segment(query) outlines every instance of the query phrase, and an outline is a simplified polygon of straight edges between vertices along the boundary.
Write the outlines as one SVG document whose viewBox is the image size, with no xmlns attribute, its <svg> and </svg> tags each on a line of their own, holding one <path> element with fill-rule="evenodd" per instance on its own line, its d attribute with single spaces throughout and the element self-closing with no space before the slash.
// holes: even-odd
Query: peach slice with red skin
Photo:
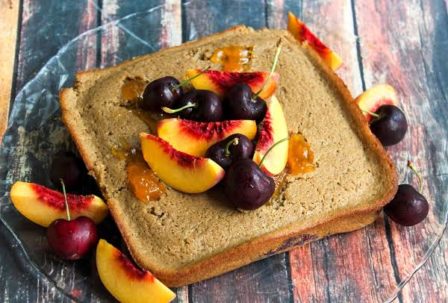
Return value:
<svg viewBox="0 0 448 303">
<path fill-rule="evenodd" d="M 202 71 L 199 69 L 191 69 L 187 71 L 186 76 L 188 78 L 194 77 L 202 72 L 202 74 L 190 81 L 193 87 L 197 89 L 208 90 L 212 91 L 221 96 L 232 87 L 236 84 L 241 83 L 245 83 L 250 86 L 252 92 L 257 93 L 262 89 L 259 95 L 260 98 L 267 99 L 274 94 L 279 82 L 279 74 L 274 72 L 270 78 L 269 77 L 270 72 L 234 72 L 211 70 Z"/>
<path fill-rule="evenodd" d="M 288 150 L 288 142 L 287 140 L 273 147 L 274 144 L 288 137 L 288 130 L 285 117 L 280 103 L 276 97 L 272 95 L 272 98 L 267 101 L 267 112 L 265 117 L 261 124 L 258 140 L 253 158 L 253 159 L 258 165 L 264 157 L 264 159 L 261 165 L 261 169 L 269 175 L 276 175 L 282 172 L 287 164 Z"/>
<path fill-rule="evenodd" d="M 333 70 L 337 70 L 342 64 L 342 60 L 339 55 L 326 46 L 315 34 L 311 32 L 307 26 L 299 19 L 293 13 L 289 12 L 288 15 L 288 31 L 299 41 L 303 44 L 304 43 L 308 44 L 311 48 L 315 50 L 327 65 Z"/>
<path fill-rule="evenodd" d="M 219 122 L 200 122 L 175 118 L 160 120 L 157 125 L 157 130 L 158 136 L 169 143 L 177 150 L 195 156 L 203 156 L 209 147 L 231 135 L 238 133 L 247 136 L 251 141 L 255 137 L 257 130 L 256 122 L 252 120 L 230 120 Z"/>
<path fill-rule="evenodd" d="M 118 300 L 123 303 L 145 303 L 149 302 L 154 303 L 165 303 L 170 302 L 176 297 L 175 293 L 158 280 L 148 271 L 141 270 L 134 265 L 129 258 L 116 248 L 103 239 L 100 239 L 96 251 L 96 265 L 100 279 L 108 291 Z"/>
<path fill-rule="evenodd" d="M 168 185 L 177 190 L 187 193 L 200 193 L 206 191 L 218 183 L 224 176 L 224 171 L 217 163 L 210 159 L 202 157 L 196 157 L 174 149 L 168 142 L 158 137 L 141 132 L 140 136 L 142 148 L 143 156 L 145 160 L 157 176 Z"/>
<path fill-rule="evenodd" d="M 64 201 L 64 195 L 60 192 L 53 190 L 37 184 L 18 181 L 11 186 L 10 197 L 16 209 L 24 216 L 31 221 L 44 227 L 48 227 L 54 220 L 66 218 L 66 211 Z M 108 208 L 101 198 L 94 195 L 84 196 L 81 195 L 67 194 L 67 199 L 72 219 L 82 216 L 90 217 L 95 223 L 99 223 L 108 215 Z"/>
<path fill-rule="evenodd" d="M 372 115 L 368 113 L 375 113 L 380 106 L 385 105 L 393 105 L 398 106 L 399 105 L 397 94 L 395 90 L 391 85 L 385 84 L 377 84 L 360 94 L 355 100 L 358 105 L 369 123 L 372 119 Z"/>
</svg>

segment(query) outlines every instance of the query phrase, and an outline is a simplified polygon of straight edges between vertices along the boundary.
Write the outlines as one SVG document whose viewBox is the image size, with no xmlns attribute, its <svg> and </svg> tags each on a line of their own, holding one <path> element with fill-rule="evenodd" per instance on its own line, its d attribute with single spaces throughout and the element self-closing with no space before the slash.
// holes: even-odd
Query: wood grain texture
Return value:
<svg viewBox="0 0 448 303">
<path fill-rule="evenodd" d="M 82 40 L 71 69 L 78 70 L 115 64 L 131 57 L 202 36 L 242 23 L 255 27 L 285 27 L 287 10 L 295 12 L 332 48 L 342 56 L 344 64 L 339 73 L 354 95 L 375 83 L 388 82 L 397 87 L 410 123 L 409 133 L 402 144 L 389 149 L 398 166 L 402 179 L 411 182 L 411 175 L 405 170 L 405 163 L 410 156 L 425 175 L 424 192 L 433 205 L 445 206 L 448 199 L 447 132 L 448 61 L 445 56 L 448 43 L 448 0 L 375 1 L 361 0 L 303 1 L 285 0 L 224 1 L 200 0 L 169 0 L 129 1 L 125 0 L 77 1 L 24 0 L 16 72 L 16 92 L 67 42 L 86 30 L 103 25 L 106 31 Z M 351 234 L 331 237 L 294 250 L 289 254 L 277 255 L 215 278 L 177 289 L 177 302 L 382 302 L 395 292 L 399 283 L 404 283 L 422 259 L 435 231 L 425 224 L 410 228 L 404 228 L 380 217 L 373 225 Z M 92 263 L 65 264 L 47 256 L 43 230 L 31 233 L 24 229 L 28 223 L 17 215 L 15 227 L 24 238 L 26 249 L 48 275 L 37 272 L 14 254 L 0 254 L 0 301 L 23 302 L 96 302 L 101 298 L 110 298 L 96 275 Z M 448 302 L 448 239 L 446 235 L 435 252 L 398 295 L 397 302 Z M 29 179 L 46 182 L 41 172 L 46 170 L 47 166 L 30 168 L 34 155 L 26 147 L 40 147 L 36 154 L 53 153 L 56 147 L 40 144 L 37 131 L 21 135 L 21 146 L 8 160 L 9 171 L 0 175 L 1 180 Z M 0 223 L 0 247 L 11 247 L 20 255 L 20 250 L 9 240 L 8 229 Z M 114 30 L 108 30 L 107 25 L 136 12 L 140 13 L 138 24 L 122 20 Z M 428 219 L 432 226 L 443 223 L 441 214 L 433 213 Z M 53 133 L 57 124 L 45 124 L 46 132 Z M 84 292 L 85 285 L 93 286 L 98 293 Z M 69 290 L 69 297 L 61 295 L 61 290 Z M 147 11 L 151 12 L 151 18 L 144 18 Z"/>
<path fill-rule="evenodd" d="M 103 67 L 112 65 L 135 56 L 158 50 L 159 48 L 179 45 L 182 41 L 181 8 L 181 0 L 161 0 L 134 2 L 123 0 L 103 0 L 100 7 L 97 8 L 101 11 L 101 24 L 107 24 L 119 20 L 136 12 L 145 13 L 151 18 L 141 18 L 142 23 L 136 22 L 129 23 L 123 22 L 119 26 L 101 33 L 101 46 L 99 58 L 99 64 Z M 176 290 L 177 296 L 175 302 L 188 302 L 188 287 L 183 287 Z M 138 38 L 155 48 L 150 48 L 143 44 Z M 129 43 L 134 43 L 137 47 L 132 47 Z M 136 51 L 130 53 L 129 50 Z"/>
<path fill-rule="evenodd" d="M 280 254 L 244 267 L 218 277 L 194 284 L 189 287 L 189 297 L 191 302 L 288 302 L 293 300 L 290 285 L 288 264 L 286 254 Z M 245 2 L 191 1 L 183 6 L 183 41 L 193 39 L 223 30 L 233 25 L 244 24 L 258 29 L 269 25 L 274 26 L 284 22 L 288 7 L 297 10 L 296 1 L 281 1 L 273 2 L 255 1 Z"/>
<path fill-rule="evenodd" d="M 13 82 L 14 66 L 16 55 L 16 42 L 19 17 L 19 1 L 4 0 L 0 0 L 0 56 L 1 60 L 0 69 L 0 143 L 7 125 L 7 124 L 11 99 L 11 94 Z"/>
<path fill-rule="evenodd" d="M 74 299 L 84 300 L 97 299 L 99 294 L 91 294 L 83 291 L 86 287 L 85 281 L 82 277 L 81 271 L 90 272 L 90 262 L 84 262 L 68 265 L 61 262 L 54 262 L 51 256 L 46 254 L 46 247 L 45 230 L 41 229 L 19 217 L 15 218 L 12 213 L 13 220 L 8 223 L 15 222 L 11 227 L 21 237 L 27 256 L 15 242 L 11 242 L 12 237 L 9 228 L 3 222 L 0 226 L 0 247 L 9 247 L 8 254 L 1 254 L 1 269 L 0 288 L 5 291 L 0 297 L 0 302 L 70 302 Z M 92 6 L 87 2 L 74 6 L 67 2 L 41 1 L 24 0 L 22 6 L 20 41 L 18 41 L 18 63 L 16 69 L 16 87 L 14 95 L 22 88 L 24 84 L 38 72 L 57 51 L 72 39 L 81 33 L 96 26 L 96 21 L 92 19 Z M 9 170 L 6 174 L 0 173 L 1 185 L 10 184 L 16 180 L 32 180 L 49 186 L 48 175 L 48 168 L 50 156 L 62 148 L 68 148 L 68 133 L 64 132 L 57 119 L 51 119 L 42 125 L 40 129 L 25 132 L 23 128 L 13 128 L 21 147 L 14 150 L 7 159 L 2 159 L 8 164 Z M 91 67 L 90 60 L 82 54 L 87 51 L 82 45 L 83 50 L 78 50 L 79 68 Z M 46 165 L 38 164 L 42 156 L 48 160 Z M 88 283 L 99 283 L 98 279 L 91 279 Z M 2 215 L 9 209 L 1 207 Z M 75 71 L 75 61 L 72 66 L 66 66 Z M 36 170 L 30 170 L 33 165 Z M 108 293 L 101 293 L 103 297 Z"/>
<path fill-rule="evenodd" d="M 295 300 L 302 302 L 328 302 L 334 300 L 338 302 L 380 302 L 384 300 L 383 293 L 392 291 L 392 289 L 384 289 L 383 285 L 395 285 L 393 273 L 389 269 L 391 265 L 389 249 L 383 223 L 379 220 L 372 226 L 349 234 L 334 236 L 290 252 L 291 273 L 294 286 Z M 341 55 L 344 63 L 338 73 L 355 96 L 360 93 L 363 89 L 360 65 L 358 63 L 357 42 L 351 2 L 343 0 L 337 1 L 326 1 L 304 2 L 302 9 L 302 18 L 319 37 L 331 48 Z M 371 291 L 376 288 L 380 291 Z M 325 20 L 320 16 L 326 16 Z"/>
<path fill-rule="evenodd" d="M 386 81 L 396 87 L 401 98 L 401 106 L 407 114 L 409 122 L 409 133 L 400 144 L 389 149 L 393 154 L 404 181 L 412 182 L 412 177 L 406 172 L 405 163 L 410 158 L 420 169 L 424 177 L 423 191 L 431 205 L 446 203 L 448 197 L 445 188 L 439 186 L 446 182 L 447 170 L 446 161 L 448 154 L 447 145 L 448 131 L 447 114 L 448 63 L 446 59 L 446 47 L 448 43 L 448 20 L 446 7 L 442 1 L 409 1 L 392 5 L 389 1 L 360 2 L 355 5 L 359 23 L 359 32 L 362 39 L 361 47 L 366 85 L 381 81 Z M 390 234 L 396 267 L 396 282 L 404 282 L 419 263 L 425 260 L 424 254 L 435 234 L 442 232 L 443 217 L 431 211 L 426 222 L 411 228 L 405 228 L 390 222 Z M 447 257 L 439 252 L 439 258 L 435 254 L 428 263 L 431 269 L 426 275 L 420 274 L 413 278 L 398 296 L 399 300 L 406 302 L 447 302 Z M 446 251 L 446 235 L 440 247 Z M 369 23 L 365 22 L 368 15 Z"/>
</svg>

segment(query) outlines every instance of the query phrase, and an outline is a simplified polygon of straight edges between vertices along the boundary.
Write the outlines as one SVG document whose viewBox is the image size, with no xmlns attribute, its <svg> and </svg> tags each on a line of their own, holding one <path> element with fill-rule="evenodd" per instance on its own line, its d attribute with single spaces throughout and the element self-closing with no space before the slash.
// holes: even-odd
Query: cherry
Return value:
<svg viewBox="0 0 448 303">
<path fill-rule="evenodd" d="M 59 181 L 61 178 L 68 189 L 76 189 L 80 187 L 84 178 L 86 177 L 86 170 L 82 160 L 73 153 L 68 151 L 60 151 L 54 155 L 50 170 L 50 178 L 54 185 L 60 185 Z"/>
<path fill-rule="evenodd" d="M 419 223 L 425 219 L 429 211 L 429 205 L 425 197 L 418 192 L 414 187 L 408 184 L 402 184 L 398 186 L 398 190 L 395 196 L 390 203 L 385 206 L 384 209 L 385 213 L 394 221 L 399 224 L 406 226 L 411 226 Z"/>
<path fill-rule="evenodd" d="M 181 96 L 183 92 L 182 87 L 179 81 L 175 78 L 170 76 L 166 76 L 155 80 L 149 83 L 146 87 L 143 94 L 143 98 L 142 107 L 145 109 L 156 112 L 160 112 L 162 107 L 169 107 L 173 106 L 176 100 Z"/>
<path fill-rule="evenodd" d="M 240 83 L 233 86 L 228 92 L 225 96 L 224 101 L 224 107 L 225 114 L 228 119 L 240 119 L 255 120 L 259 123 L 263 119 L 265 115 L 267 110 L 267 106 L 265 101 L 259 97 L 254 95 L 249 85 L 245 83 Z"/>
<path fill-rule="evenodd" d="M 183 118 L 198 121 L 210 122 L 213 121 L 220 121 L 222 117 L 223 111 L 222 107 L 222 103 L 218 95 L 211 91 L 205 90 L 192 90 L 182 96 L 176 103 L 176 109 L 165 107 L 162 109 L 167 113 L 173 114 L 178 113 Z"/>
<path fill-rule="evenodd" d="M 385 213 L 394 221 L 399 224 L 406 226 L 411 226 L 419 223 L 425 219 L 429 211 L 429 205 L 425 197 L 420 193 L 422 189 L 422 178 L 410 161 L 408 161 L 408 167 L 418 176 L 419 192 L 412 186 L 408 184 L 403 184 L 399 185 L 397 193 L 390 203 L 385 206 L 384 209 Z"/>
<path fill-rule="evenodd" d="M 237 160 L 242 159 L 247 159 L 252 158 L 253 153 L 254 149 L 253 143 L 245 136 L 241 134 L 234 134 L 221 141 L 216 143 L 210 147 L 207 151 L 205 155 L 206 157 L 211 159 L 220 165 L 221 167 L 225 169 L 229 168 L 231 164 Z"/>
<path fill-rule="evenodd" d="M 224 180 L 224 192 L 228 199 L 233 203 L 236 208 L 246 210 L 253 210 L 258 208 L 265 204 L 272 196 L 275 190 L 275 183 L 273 179 L 262 172 L 258 165 L 250 159 L 239 159 L 229 167 Z"/>
<path fill-rule="evenodd" d="M 250 86 L 245 83 L 240 83 L 233 86 L 226 94 L 224 100 L 224 111 L 227 119 L 242 119 L 255 120 L 260 123 L 264 118 L 267 110 L 267 106 L 265 101 L 259 97 L 259 95 L 266 85 L 274 72 L 278 62 L 282 47 L 279 40 L 270 73 L 260 90 L 254 94 Z"/>
<path fill-rule="evenodd" d="M 71 220 L 66 194 L 64 182 L 61 180 L 65 201 L 65 205 L 67 213 L 67 220 L 63 219 L 58 219 L 51 223 L 47 230 L 47 239 L 49 246 L 53 251 L 57 255 L 63 259 L 68 260 L 77 260 L 83 257 L 95 246 L 98 241 L 97 229 L 95 223 L 90 218 L 82 216 L 75 219 Z"/>
<path fill-rule="evenodd" d="M 408 127 L 406 118 L 403 112 L 397 107 L 393 105 L 384 105 L 379 107 L 377 111 L 374 114 L 374 120 L 371 122 L 370 127 L 371 130 L 376 136 L 384 146 L 388 146 L 396 144 L 401 141 L 406 133 Z"/>
<path fill-rule="evenodd" d="M 47 230 L 47 237 L 48 243 L 53 252 L 61 258 L 67 260 L 77 260 L 85 256 L 98 241 L 98 237 L 95 223 L 88 217 L 81 216 L 73 220 L 58 219 L 51 223 Z"/>
</svg>

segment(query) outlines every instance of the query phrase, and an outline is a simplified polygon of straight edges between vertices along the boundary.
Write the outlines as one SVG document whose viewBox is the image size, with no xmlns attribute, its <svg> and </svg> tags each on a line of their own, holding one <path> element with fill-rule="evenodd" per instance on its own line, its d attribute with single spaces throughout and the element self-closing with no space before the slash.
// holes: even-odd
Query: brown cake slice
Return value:
<svg viewBox="0 0 448 303">
<path fill-rule="evenodd" d="M 218 275 L 265 257 L 332 234 L 355 230 L 373 222 L 384 204 L 390 201 L 397 189 L 397 176 L 391 161 L 377 139 L 373 135 L 343 82 L 321 60 L 313 51 L 299 44 L 286 30 L 256 30 L 244 27 L 239 27 L 205 38 L 134 59 L 110 68 L 79 73 L 74 87 L 62 90 L 60 96 L 63 119 L 79 149 L 88 169 L 96 179 L 133 257 L 140 266 L 147 269 L 169 286 L 180 286 Z M 181 79 L 186 70 L 193 68 L 221 68 L 209 60 L 210 54 L 219 47 L 234 45 L 253 47 L 252 71 L 269 70 L 280 38 L 283 46 L 277 70 L 281 78 L 276 94 L 282 105 L 290 132 L 304 134 L 315 154 L 316 171 L 296 177 L 287 176 L 272 199 L 267 204 L 256 210 L 242 213 L 229 206 L 218 189 L 201 194 L 185 194 L 169 188 L 160 200 L 142 204 L 127 187 L 126 160 L 114 157 L 112 147 L 121 145 L 124 140 L 135 146 L 139 146 L 139 133 L 149 131 L 148 126 L 123 104 L 121 88 L 126 79 L 136 77 L 149 81 L 168 75 Z"/>
</svg>

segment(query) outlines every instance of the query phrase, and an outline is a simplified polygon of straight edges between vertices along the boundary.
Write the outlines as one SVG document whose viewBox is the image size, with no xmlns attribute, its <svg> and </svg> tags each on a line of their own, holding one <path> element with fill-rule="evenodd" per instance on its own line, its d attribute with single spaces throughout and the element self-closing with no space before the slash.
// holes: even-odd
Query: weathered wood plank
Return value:
<svg viewBox="0 0 448 303">
<path fill-rule="evenodd" d="M 356 6 L 359 33 L 362 38 L 361 45 L 365 80 L 368 87 L 372 83 L 385 81 L 396 87 L 401 97 L 401 106 L 407 114 L 409 125 L 409 133 L 401 144 L 388 149 L 393 155 L 403 181 L 411 182 L 411 175 L 405 171 L 406 161 L 411 158 L 421 170 L 424 177 L 423 192 L 433 208 L 426 221 L 416 226 L 406 228 L 390 222 L 389 235 L 396 265 L 395 274 L 398 283 L 405 283 L 412 273 L 425 258 L 425 255 L 431 244 L 442 231 L 445 219 L 447 195 L 446 190 L 447 160 L 447 134 L 448 124 L 446 120 L 447 110 L 448 63 L 446 59 L 446 48 L 448 44 L 448 20 L 446 7 L 442 1 L 410 1 L 392 4 L 388 1 L 365 2 L 357 1 Z M 447 276 L 446 255 L 440 253 L 430 258 L 431 267 L 413 278 L 397 297 L 404 302 L 442 302 L 447 300 Z M 446 248 L 446 236 L 441 248 Z M 435 212 L 436 205 L 443 211 Z"/>
<path fill-rule="evenodd" d="M 17 79 L 16 92 L 29 80 L 33 77 L 50 58 L 55 55 L 60 48 L 69 41 L 84 31 L 91 28 L 92 24 L 85 24 L 81 23 L 91 1 L 79 2 L 78 6 L 70 2 L 62 1 L 51 1 L 47 0 L 43 1 L 23 0 L 22 24 L 20 36 L 17 72 Z M 51 17 L 51 22 L 48 21 Z"/>
<path fill-rule="evenodd" d="M 378 220 L 375 224 L 359 231 L 344 235 L 334 236 L 290 252 L 291 274 L 294 287 L 294 293 L 296 301 L 313 302 L 331 301 L 340 302 L 379 302 L 384 300 L 383 291 L 391 292 L 393 288 L 384 290 L 395 283 L 383 221 Z M 341 0 L 337 1 L 311 1 L 303 3 L 302 12 L 302 18 L 319 37 L 331 48 L 341 55 L 344 63 L 338 73 L 345 82 L 354 96 L 360 93 L 363 89 L 361 66 L 358 62 L 356 28 L 351 1 Z"/>
<path fill-rule="evenodd" d="M 13 83 L 14 66 L 16 55 L 16 42 L 19 18 L 19 1 L 1 0 L 0 5 L 1 11 L 0 16 L 0 41 L 3 41 L 0 45 L 0 58 L 2 58 L 2 64 L 0 64 L 0 84 L 1 82 L 0 91 L 0 143 L 7 125 L 9 111 L 11 98 L 11 94 Z"/>
<path fill-rule="evenodd" d="M 1 233 L 0 240 L 2 247 L 12 247 L 15 256 L 12 263 L 4 254 L 0 254 L 0 264 L 9 264 L 2 269 L 1 277 L 18 277 L 24 283 L 0 278 L 0 286 L 4 293 L 0 297 L 1 302 L 70 302 L 74 299 L 87 300 L 90 296 L 84 275 L 86 271 L 84 263 L 69 264 L 56 260 L 46 253 L 47 246 L 44 231 L 17 214 L 10 205 L 1 205 L 2 214 L 22 241 L 26 252 L 34 263 L 30 262 L 15 242 L 4 224 L 0 225 Z M 16 92 L 20 90 L 27 81 L 31 79 L 62 46 L 81 33 L 96 26 L 95 15 L 91 1 L 79 4 L 75 6 L 67 2 L 39 1 L 23 0 L 22 23 L 19 43 L 16 85 Z M 9 154 L 9 158 L 3 158 L 0 172 L 1 188 L 7 190 L 6 186 L 16 180 L 29 180 L 48 184 L 48 174 L 42 173 L 48 170 L 51 155 L 58 150 L 67 146 L 68 135 L 61 127 L 61 123 L 54 118 L 41 125 L 42 129 L 26 131 L 22 128 L 14 128 L 17 142 L 9 144 L 8 148 L 16 147 Z M 76 62 L 66 62 L 65 68 L 72 74 L 76 69 L 88 68 L 96 65 L 89 59 L 87 45 L 80 45 Z M 58 83 L 46 83 L 49 92 Z M 3 163 L 8 165 L 5 171 Z M 99 298 L 95 294 L 92 298 Z"/>
<path fill-rule="evenodd" d="M 195 284 L 190 286 L 190 302 L 287 302 L 293 300 L 289 288 L 289 274 L 285 254 L 281 254 L 252 264 L 218 277 Z M 193 1 L 186 3 L 183 7 L 183 40 L 189 40 L 224 30 L 232 25 L 243 24 L 257 28 L 265 27 L 268 18 L 264 1 L 219 2 L 215 1 Z M 285 15 L 283 4 L 275 8 L 278 16 L 281 10 L 284 17 Z"/>
<path fill-rule="evenodd" d="M 297 16 L 301 15 L 302 11 L 302 1 L 284 0 L 266 0 L 266 19 L 267 19 L 266 23 L 267 27 L 272 28 L 278 28 L 287 29 L 287 13 L 291 11 Z"/>
<path fill-rule="evenodd" d="M 134 2 L 123 0 L 103 0 L 101 9 L 101 22 L 103 25 L 120 19 L 135 13 L 140 13 L 133 20 L 120 22 L 119 27 L 107 28 L 101 35 L 101 66 L 109 66 L 130 58 L 136 56 L 155 51 L 161 48 L 177 45 L 182 42 L 181 9 L 181 0 L 161 0 Z M 177 297 L 174 302 L 188 302 L 188 286 L 176 289 Z"/>
<path fill-rule="evenodd" d="M 243 24 L 256 28 L 261 28 L 266 26 L 266 11 L 265 2 L 260 0 L 248 1 L 214 1 L 210 0 L 198 1 L 183 1 L 182 22 L 183 28 L 182 35 L 183 41 L 195 40 L 199 37 L 222 31 L 232 26 Z"/>
<path fill-rule="evenodd" d="M 106 29 L 102 34 L 101 66 L 109 66 L 130 58 L 136 56 L 156 51 L 162 47 L 177 45 L 181 43 L 181 4 L 180 0 L 160 0 L 137 2 L 133 2 L 117 0 L 107 0 L 102 2 L 101 15 L 102 24 L 106 24 L 132 14 L 137 13 L 137 15 L 131 19 L 122 21 L 115 27 Z"/>
<path fill-rule="evenodd" d="M 245 267 L 232 273 L 193 285 L 189 294 L 186 287 L 178 290 L 178 302 L 188 302 L 189 295 L 193 302 L 221 301 L 225 302 L 237 300 L 244 302 L 322 301 L 331 298 L 336 301 L 381 301 L 394 292 L 394 285 L 403 280 L 408 274 L 407 269 L 422 257 L 422 243 L 427 246 L 431 230 L 427 227 L 406 229 L 384 220 L 378 220 L 375 225 L 360 232 L 324 240 L 295 250 L 288 261 L 283 254 Z M 448 0 L 433 0 L 421 3 L 414 1 L 404 4 L 355 2 L 359 34 L 362 38 L 360 45 L 367 87 L 379 81 L 390 81 L 406 99 L 403 106 L 411 119 L 410 135 L 402 145 L 390 149 L 400 166 L 400 175 L 408 177 L 403 166 L 410 154 L 426 176 L 425 192 L 433 203 L 446 204 L 448 194 L 444 188 L 447 184 L 446 115 L 448 64 L 446 60 L 447 32 L 448 24 L 446 11 Z M 355 96 L 362 88 L 355 43 L 348 15 L 350 1 L 296 1 L 269 0 L 265 7 L 263 1 L 241 4 L 237 7 L 211 1 L 185 1 L 182 20 L 186 28 L 182 38 L 193 38 L 221 30 L 232 24 L 244 23 L 256 27 L 284 25 L 288 5 L 297 13 L 303 8 L 303 18 L 327 43 L 341 54 L 346 64 L 340 73 Z M 89 0 L 84 8 L 81 1 L 68 13 L 61 5 L 39 7 L 47 2 L 24 0 L 24 18 L 26 22 L 21 31 L 18 84 L 19 88 L 71 37 L 100 23 L 92 9 L 95 2 Z M 153 30 L 139 26 L 125 28 L 137 36 L 144 37 L 159 47 L 180 43 L 180 1 L 165 1 L 138 2 L 104 0 L 102 22 L 106 23 L 123 17 L 130 13 L 155 8 L 156 21 L 141 19 L 163 27 L 156 34 Z M 446 236 L 435 253 L 404 289 L 399 300 L 406 302 L 447 302 L 448 260 L 448 240 Z M 20 298 L 20 302 L 71 301 L 61 295 L 47 279 L 19 275 L 22 282 L 15 283 L 0 278 L 0 289 L 4 290 L 0 298 Z M 110 65 L 135 55 L 152 51 L 147 45 L 127 53 L 135 45 L 142 45 L 138 40 L 120 37 L 130 35 L 121 29 L 99 44 L 103 49 L 100 59 L 104 65 Z M 52 275 L 66 289 L 73 289 L 72 295 L 83 301 L 96 301 L 98 295 L 79 292 L 79 286 L 86 281 L 75 281 L 75 268 L 65 264 L 59 264 L 65 269 Z M 96 44 L 98 37 L 91 36 L 80 49 L 75 63 L 76 69 L 87 69 L 96 65 Z M 36 171 L 19 171 L 18 166 L 27 165 L 30 155 L 26 150 L 18 150 L 8 178 L 39 177 Z M 0 264 L 16 264 L 9 267 L 0 267 L 0 277 L 17 276 L 19 262 L 13 257 L 0 255 Z M 37 233 L 27 233 L 25 242 L 38 248 L 34 254 L 44 254 L 43 234 L 33 241 Z M 294 299 L 289 291 L 288 268 L 291 263 L 294 288 Z M 0 225 L 0 247 L 7 247 L 11 245 L 3 236 L 5 229 Z M 54 17 L 55 26 L 44 27 L 50 16 L 59 12 L 64 18 Z M 92 277 L 94 270 L 88 264 L 80 264 L 88 276 Z M 440 222 L 443 218 L 438 214 L 431 214 L 430 222 Z M 395 272 L 383 269 L 381 265 L 391 268 L 393 261 L 397 264 Z M 37 146 L 32 134 L 28 135 L 29 146 Z M 335 267 L 347 267 L 347 272 L 334 272 Z M 90 282 L 101 290 L 101 284 L 97 278 Z M 389 239 L 393 245 L 391 252 L 387 242 L 381 239 Z M 47 265 L 55 260 L 37 260 Z M 331 262 L 338 262 L 332 269 Z M 369 268 L 370 274 L 366 274 L 365 268 Z M 188 18 L 197 18 L 190 23 Z M 356 293 L 351 285 L 356 285 Z"/>
</svg>

